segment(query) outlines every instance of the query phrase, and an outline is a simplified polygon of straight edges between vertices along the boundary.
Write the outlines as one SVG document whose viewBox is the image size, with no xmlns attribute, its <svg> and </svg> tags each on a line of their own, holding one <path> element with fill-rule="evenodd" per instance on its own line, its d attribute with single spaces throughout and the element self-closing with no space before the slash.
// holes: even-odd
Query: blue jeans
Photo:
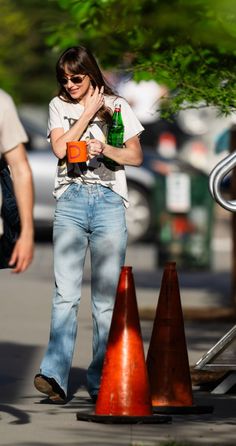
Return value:
<svg viewBox="0 0 236 446">
<path fill-rule="evenodd" d="M 52 307 L 51 327 L 49 344 L 40 368 L 40 373 L 54 378 L 67 395 L 68 378 L 72 361 L 77 331 L 77 314 L 81 296 L 81 286 L 86 252 L 89 245 L 91 258 L 91 287 L 93 334 L 93 357 L 87 373 L 88 392 L 93 395 L 98 393 L 104 357 L 121 266 L 124 265 L 127 240 L 127 232 L 125 218 L 125 209 L 121 197 L 108 188 L 98 185 L 86 185 L 72 183 L 58 200 L 55 213 L 53 236 L 54 248 L 54 260 L 55 288 Z"/>
</svg>

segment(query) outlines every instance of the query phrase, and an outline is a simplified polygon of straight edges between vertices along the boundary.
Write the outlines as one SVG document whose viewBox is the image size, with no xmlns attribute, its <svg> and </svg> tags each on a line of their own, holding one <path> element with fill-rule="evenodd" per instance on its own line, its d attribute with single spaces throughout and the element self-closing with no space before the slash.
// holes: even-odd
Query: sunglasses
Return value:
<svg viewBox="0 0 236 446">
<path fill-rule="evenodd" d="M 68 78 L 66 77 L 61 78 L 60 81 L 61 85 L 68 85 L 66 84 L 70 81 L 69 80 L 74 84 L 78 84 L 82 83 L 84 79 L 87 75 L 86 74 L 82 77 L 78 75 L 72 76 Z"/>
</svg>

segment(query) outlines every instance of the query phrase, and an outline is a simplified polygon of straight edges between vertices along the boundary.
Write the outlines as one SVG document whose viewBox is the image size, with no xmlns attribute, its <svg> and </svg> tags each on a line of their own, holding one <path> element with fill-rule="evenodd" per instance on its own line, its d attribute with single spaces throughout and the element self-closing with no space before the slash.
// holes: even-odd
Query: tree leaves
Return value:
<svg viewBox="0 0 236 446">
<path fill-rule="evenodd" d="M 189 103 L 203 103 L 218 106 L 222 113 L 230 113 L 235 106 L 235 93 L 236 77 L 234 70 L 236 59 L 235 47 L 236 25 L 236 14 L 233 0 L 225 0 L 222 5 L 221 0 L 173 0 L 168 3 L 164 0 L 118 0 L 103 0 L 98 3 L 93 0 L 58 0 L 68 12 L 74 22 L 77 29 L 78 41 L 88 45 L 95 53 L 103 67 L 113 67 L 119 70 L 132 70 L 135 80 L 155 78 L 157 82 L 167 85 L 172 93 L 169 107 L 172 113 Z M 57 32 L 57 46 L 65 48 L 65 37 Z M 73 33 L 69 30 L 69 35 L 74 44 Z M 67 45 L 70 40 L 67 33 Z M 129 57 L 124 56 L 128 53 Z"/>
<path fill-rule="evenodd" d="M 30 101 L 47 101 L 55 87 L 54 72 L 55 62 L 61 51 L 70 46 L 81 44 L 88 46 L 98 59 L 102 68 L 115 70 L 121 73 L 131 72 L 136 80 L 147 79 L 155 79 L 159 83 L 167 85 L 171 93 L 170 106 L 173 112 L 186 103 L 204 103 L 218 106 L 222 113 L 230 113 L 235 106 L 236 86 L 235 66 L 236 62 L 236 14 L 234 0 L 173 0 L 169 3 L 164 0 L 81 0 L 49 0 L 42 5 L 41 0 L 0 0 L 2 29 L 0 40 L 0 82 L 18 97 Z M 23 79 L 31 79 L 27 84 Z"/>
</svg>

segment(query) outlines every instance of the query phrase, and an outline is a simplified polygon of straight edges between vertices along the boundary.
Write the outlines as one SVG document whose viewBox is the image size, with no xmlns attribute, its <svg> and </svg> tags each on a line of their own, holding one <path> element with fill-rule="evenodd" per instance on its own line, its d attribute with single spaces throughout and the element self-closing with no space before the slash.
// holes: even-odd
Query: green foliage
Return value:
<svg viewBox="0 0 236 446">
<path fill-rule="evenodd" d="M 11 90 L 14 88 L 16 83 L 14 71 L 10 67 L 14 66 L 13 57 L 17 57 L 16 55 L 22 52 L 21 47 L 19 43 L 26 33 L 27 26 L 27 22 L 24 17 L 20 12 L 15 10 L 11 4 L 6 0 L 0 0 L 1 14 L 2 18 L 1 19 L 0 47 L 0 80 L 1 86 L 7 90 Z M 14 50 L 14 56 L 12 55 Z"/>
<path fill-rule="evenodd" d="M 13 95 L 14 99 L 18 102 L 33 103 L 46 103 L 52 95 L 55 89 L 55 62 L 57 55 L 45 44 L 45 36 L 51 32 L 51 24 L 59 20 L 66 15 L 60 8 L 55 0 L 50 0 L 43 2 L 39 0 L 0 0 L 1 15 L 0 52 L 0 86 Z"/>
<path fill-rule="evenodd" d="M 70 46 L 81 44 L 89 47 L 95 54 L 103 68 L 131 71 L 136 81 L 153 78 L 169 87 L 172 99 L 163 103 L 163 114 L 175 113 L 178 109 L 187 107 L 191 104 L 216 105 L 224 115 L 235 109 L 236 77 L 235 71 L 236 59 L 236 15 L 234 0 L 172 0 L 168 2 L 164 0 L 82 0 L 0 0 L 1 14 L 0 57 L 0 85 L 15 96 L 19 101 L 45 103 L 54 94 L 56 86 L 54 73 L 56 60 L 60 52 Z"/>
<path fill-rule="evenodd" d="M 222 5 L 221 0 L 175 0 L 168 2 L 164 0 L 115 0 L 57 0 L 60 7 L 68 12 L 68 20 L 56 25 L 52 34 L 48 37 L 47 42 L 58 50 L 72 45 L 82 43 L 96 53 L 102 67 L 133 70 L 135 80 L 154 78 L 160 83 L 166 84 L 173 93 L 171 100 L 168 105 L 171 113 L 190 103 L 201 103 L 218 106 L 222 113 L 229 113 L 235 109 L 235 93 L 236 77 L 234 68 L 236 61 L 236 14 L 233 0 L 225 0 Z"/>
</svg>

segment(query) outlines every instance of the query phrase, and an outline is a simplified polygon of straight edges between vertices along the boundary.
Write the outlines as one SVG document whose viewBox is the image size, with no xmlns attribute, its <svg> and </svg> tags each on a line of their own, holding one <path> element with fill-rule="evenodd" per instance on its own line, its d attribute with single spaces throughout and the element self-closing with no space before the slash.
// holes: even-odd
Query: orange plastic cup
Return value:
<svg viewBox="0 0 236 446">
<path fill-rule="evenodd" d="M 87 153 L 87 146 L 86 141 L 72 141 L 67 143 L 67 158 L 69 163 L 77 163 L 86 162 L 88 158 Z"/>
</svg>

